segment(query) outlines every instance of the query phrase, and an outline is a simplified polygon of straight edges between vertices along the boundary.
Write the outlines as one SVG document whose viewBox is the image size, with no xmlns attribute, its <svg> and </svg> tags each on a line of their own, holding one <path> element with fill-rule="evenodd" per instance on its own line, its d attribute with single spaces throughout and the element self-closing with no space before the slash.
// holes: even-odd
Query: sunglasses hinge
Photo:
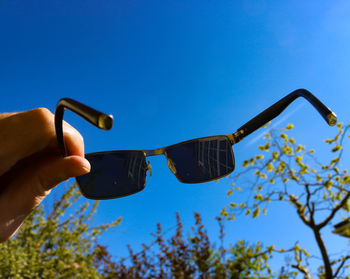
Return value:
<svg viewBox="0 0 350 279">
<path fill-rule="evenodd" d="M 242 129 L 239 130 L 234 133 L 230 135 L 233 137 L 231 137 L 229 137 L 230 140 L 232 144 L 235 144 L 239 142 L 244 138 L 244 133 L 246 132 Z M 232 139 L 231 141 L 231 138 L 233 138 Z"/>
</svg>

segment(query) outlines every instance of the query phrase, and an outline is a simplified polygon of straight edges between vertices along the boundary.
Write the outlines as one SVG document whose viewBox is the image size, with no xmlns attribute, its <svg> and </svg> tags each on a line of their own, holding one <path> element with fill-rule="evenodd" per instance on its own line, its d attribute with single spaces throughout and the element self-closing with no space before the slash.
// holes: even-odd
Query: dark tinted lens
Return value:
<svg viewBox="0 0 350 279">
<path fill-rule="evenodd" d="M 116 152 L 109 152 L 103 153 L 87 154 L 86 157 L 89 161 L 91 165 L 91 172 L 85 175 L 77 177 L 77 181 L 83 194 L 88 198 L 97 199 L 104 199 L 115 198 L 133 194 L 142 190 L 145 186 L 146 172 L 146 165 L 144 153 L 140 151 L 118 151 Z"/>
<path fill-rule="evenodd" d="M 231 144 L 227 137 L 223 136 L 219 136 L 217 137 L 212 137 L 197 139 L 183 143 L 168 147 L 166 151 L 167 158 L 171 160 L 173 165 L 176 170 L 176 175 L 181 182 L 194 183 L 198 183 L 221 177 L 228 174 L 234 170 L 234 158 Z"/>
</svg>

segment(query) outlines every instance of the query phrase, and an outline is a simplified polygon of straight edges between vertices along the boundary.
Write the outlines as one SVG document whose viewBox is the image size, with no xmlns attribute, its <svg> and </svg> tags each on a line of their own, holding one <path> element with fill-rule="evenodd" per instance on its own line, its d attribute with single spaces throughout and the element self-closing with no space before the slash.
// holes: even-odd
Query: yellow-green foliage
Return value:
<svg viewBox="0 0 350 279">
<path fill-rule="evenodd" d="M 95 202 L 92 206 L 88 203 L 82 204 L 75 212 L 71 210 L 72 205 L 76 205 L 80 195 L 76 188 L 72 186 L 54 205 L 51 211 L 44 213 L 43 206 L 37 207 L 26 220 L 14 238 L 0 244 L 0 270 L 1 278 L 100 278 L 98 271 L 98 267 L 95 262 L 98 251 L 95 246 L 97 238 L 105 231 L 112 227 L 116 226 L 120 223 L 121 219 L 117 219 L 115 222 L 94 227 L 90 223 L 93 219 L 94 214 L 97 208 L 98 202 Z M 66 216 L 70 210 L 72 211 L 70 215 Z"/>
<path fill-rule="evenodd" d="M 246 200 L 235 200 L 236 196 L 231 192 L 231 198 L 236 201 L 230 203 L 236 205 L 227 207 L 226 215 L 229 219 L 242 213 L 253 218 L 259 217 L 261 211 L 266 214 L 268 204 L 272 201 L 289 203 L 296 211 L 296 215 L 313 231 L 321 234 L 321 230 L 335 220 L 336 221 L 350 217 L 350 176 L 347 170 L 342 168 L 341 160 L 345 142 L 350 136 L 345 136 L 350 125 L 344 127 L 343 123 L 337 123 L 337 132 L 334 137 L 325 140 L 329 145 L 329 153 L 332 159 L 322 163 L 316 158 L 314 149 L 307 149 L 304 145 L 297 143 L 295 138 L 290 136 L 293 125 L 289 124 L 283 129 L 269 131 L 264 138 L 265 142 L 258 147 L 260 151 L 264 151 L 264 155 L 258 155 L 243 161 L 244 170 L 232 179 L 235 183 L 240 182 L 241 188 L 253 195 L 246 195 Z M 304 275 L 308 272 L 306 267 L 302 265 L 303 261 L 310 256 L 308 252 L 296 244 L 293 248 L 272 250 L 280 252 L 294 252 L 295 268 Z M 341 263 L 347 258 L 340 254 L 333 257 L 329 256 L 333 263 L 333 270 L 337 266 L 344 270 L 348 265 Z M 326 261 L 324 266 L 320 266 L 318 274 L 320 278 L 324 278 L 327 266 L 329 277 L 330 264 Z M 254 181 L 242 182 L 242 178 L 255 177 Z"/>
</svg>

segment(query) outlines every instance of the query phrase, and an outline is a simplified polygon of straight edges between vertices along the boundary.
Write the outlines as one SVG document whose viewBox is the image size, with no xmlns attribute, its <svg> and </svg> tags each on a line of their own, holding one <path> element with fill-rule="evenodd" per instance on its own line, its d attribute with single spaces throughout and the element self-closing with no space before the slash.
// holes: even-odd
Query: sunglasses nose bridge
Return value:
<svg viewBox="0 0 350 279">
<path fill-rule="evenodd" d="M 175 166 L 173 162 L 170 158 L 167 158 L 167 164 L 169 168 L 174 175 L 176 175 L 177 172 Z"/>
<path fill-rule="evenodd" d="M 152 175 L 152 167 L 150 161 L 148 161 L 146 165 L 146 171 L 149 171 L 151 177 Z"/>
</svg>

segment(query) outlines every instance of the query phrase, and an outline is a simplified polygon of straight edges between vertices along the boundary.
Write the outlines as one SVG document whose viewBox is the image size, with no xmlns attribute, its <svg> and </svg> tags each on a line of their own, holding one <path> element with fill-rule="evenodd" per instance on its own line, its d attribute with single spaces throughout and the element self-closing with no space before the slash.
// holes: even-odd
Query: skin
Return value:
<svg viewBox="0 0 350 279">
<path fill-rule="evenodd" d="M 69 178 L 85 174 L 90 171 L 90 164 L 84 157 L 84 144 L 83 139 L 79 132 L 72 127 L 68 123 L 64 122 L 64 136 L 69 156 L 63 158 L 60 153 L 56 138 L 54 124 L 54 116 L 47 108 L 40 108 L 19 113 L 6 113 L 0 114 L 0 242 L 8 240 L 19 228 L 28 214 L 43 201 L 44 198 L 50 193 L 51 189 L 63 181 Z"/>
</svg>

